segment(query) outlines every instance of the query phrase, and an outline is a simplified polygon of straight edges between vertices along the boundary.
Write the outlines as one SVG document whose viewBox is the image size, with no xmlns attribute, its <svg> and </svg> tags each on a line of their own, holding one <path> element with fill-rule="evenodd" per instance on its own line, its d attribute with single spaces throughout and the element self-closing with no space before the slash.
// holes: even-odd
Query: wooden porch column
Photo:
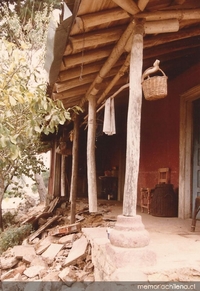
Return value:
<svg viewBox="0 0 200 291">
<path fill-rule="evenodd" d="M 78 159 L 79 141 L 79 117 L 77 114 L 74 120 L 74 132 L 73 139 L 72 158 L 72 166 L 71 185 L 70 189 L 71 207 L 71 217 L 70 221 L 71 223 L 75 223 L 76 207 L 77 188 L 78 176 Z"/>
<path fill-rule="evenodd" d="M 138 179 L 139 168 L 140 152 L 140 129 L 141 117 L 142 95 L 141 76 L 142 78 L 143 52 L 143 25 L 137 24 L 135 30 L 133 38 L 133 42 L 131 52 L 130 69 L 129 102 L 128 108 L 127 127 L 127 139 L 126 160 L 125 183 L 124 188 L 123 211 L 123 215 L 128 216 L 135 216 L 136 214 L 137 195 Z"/>
<path fill-rule="evenodd" d="M 48 193 L 46 199 L 46 204 L 48 205 L 50 201 L 54 198 L 54 194 L 55 180 L 55 173 L 56 157 L 56 149 L 57 143 L 55 138 L 53 141 L 53 145 L 51 150 L 50 161 L 50 175 L 48 185 Z"/>
<path fill-rule="evenodd" d="M 87 147 L 87 170 L 88 190 L 88 191 L 89 212 L 97 212 L 97 194 L 96 175 L 96 170 L 95 149 L 95 144 L 96 124 L 96 97 L 91 95 L 88 98 L 88 126 Z"/>
<path fill-rule="evenodd" d="M 133 37 L 133 41 L 131 53 L 130 68 L 129 102 L 127 124 L 127 139 L 126 162 L 124 193 L 123 206 L 123 215 L 118 215 L 115 227 L 110 234 L 110 241 L 112 245 L 124 248 L 141 248 L 141 252 L 137 251 L 137 259 L 142 261 L 144 258 L 144 251 L 143 247 L 149 245 L 149 234 L 145 229 L 140 215 L 136 215 L 137 192 L 139 167 L 140 151 L 140 126 L 141 116 L 142 94 L 141 79 L 142 75 L 143 53 L 143 23 L 137 22 L 135 27 Z M 155 256 L 147 252 L 145 256 L 152 256 L 152 263 Z"/>
<path fill-rule="evenodd" d="M 65 180 L 66 172 L 66 157 L 65 155 L 61 155 L 61 197 L 65 197 L 66 195 L 66 184 Z"/>
</svg>

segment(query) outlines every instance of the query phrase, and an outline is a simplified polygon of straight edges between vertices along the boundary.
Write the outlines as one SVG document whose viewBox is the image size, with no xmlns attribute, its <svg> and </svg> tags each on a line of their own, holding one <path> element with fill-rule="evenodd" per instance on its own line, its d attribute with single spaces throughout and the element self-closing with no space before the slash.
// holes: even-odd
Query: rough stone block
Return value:
<svg viewBox="0 0 200 291">
<path fill-rule="evenodd" d="M 71 243 L 75 240 L 75 234 L 68 234 L 70 235 L 66 235 L 60 238 L 58 242 L 58 243 L 62 244 Z"/>
<path fill-rule="evenodd" d="M 74 263 L 76 260 L 84 256 L 85 255 L 88 243 L 88 242 L 85 236 L 82 236 L 82 237 L 74 242 L 69 254 L 64 263 L 64 266 L 67 266 Z"/>
<path fill-rule="evenodd" d="M 44 269 L 46 269 L 42 266 L 32 266 L 28 268 L 24 271 L 24 273 L 27 277 L 32 278 L 38 275 L 39 275 L 40 271 Z"/>
<path fill-rule="evenodd" d="M 35 256 L 36 255 L 35 250 L 33 246 L 28 246 L 21 245 L 17 246 L 14 246 L 13 249 L 13 253 L 16 258 L 21 259 L 25 256 L 27 255 L 31 255 Z"/>
<path fill-rule="evenodd" d="M 20 275 L 25 271 L 26 267 L 25 265 L 22 265 L 14 269 L 12 269 L 5 273 L 1 276 L 1 280 L 5 280 L 13 278 L 18 274 L 20 274 Z"/>
<path fill-rule="evenodd" d="M 42 240 L 36 245 L 35 250 L 36 248 L 36 253 L 37 255 L 41 255 L 45 250 L 46 252 L 46 249 L 50 246 L 51 242 L 51 239 L 48 237 Z"/>
<path fill-rule="evenodd" d="M 53 261 L 56 256 L 63 247 L 65 245 L 60 244 L 56 244 L 52 243 L 42 255 L 42 257 L 48 259 L 48 261 Z"/>
<path fill-rule="evenodd" d="M 0 258 L 0 263 L 2 271 L 3 270 L 9 269 L 13 267 L 18 263 L 18 259 L 16 257 L 2 258 L 4 257 Z"/>
</svg>

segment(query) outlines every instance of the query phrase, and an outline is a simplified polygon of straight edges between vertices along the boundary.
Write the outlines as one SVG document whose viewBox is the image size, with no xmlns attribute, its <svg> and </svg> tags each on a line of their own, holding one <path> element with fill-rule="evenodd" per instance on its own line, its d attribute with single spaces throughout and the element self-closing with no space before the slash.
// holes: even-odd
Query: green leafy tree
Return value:
<svg viewBox="0 0 200 291">
<path fill-rule="evenodd" d="M 4 17 L 0 22 L 0 30 L 4 32 L 0 42 L 0 145 L 0 228 L 3 229 L 2 214 L 2 201 L 6 190 L 12 185 L 12 189 L 18 189 L 16 178 L 21 178 L 23 174 L 34 179 L 34 173 L 40 173 L 43 166 L 42 162 L 37 157 L 38 153 L 44 151 L 43 145 L 41 141 L 41 133 L 46 135 L 54 133 L 58 130 L 59 125 L 63 125 L 66 121 L 70 120 L 70 107 L 67 111 L 60 100 L 54 101 L 46 96 L 46 84 L 42 67 L 45 50 L 45 40 L 49 16 L 49 7 L 35 14 L 34 24 L 29 20 L 22 30 L 21 21 L 16 12 L 10 13 L 9 9 L 4 7 L 3 13 Z"/>
</svg>

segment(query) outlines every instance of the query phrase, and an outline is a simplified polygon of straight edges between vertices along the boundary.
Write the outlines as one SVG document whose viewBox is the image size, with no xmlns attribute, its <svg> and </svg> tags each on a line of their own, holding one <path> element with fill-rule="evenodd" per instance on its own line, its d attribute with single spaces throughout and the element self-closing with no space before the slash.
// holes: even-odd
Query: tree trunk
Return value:
<svg viewBox="0 0 200 291">
<path fill-rule="evenodd" d="M 3 232 L 3 224 L 2 209 L 2 203 L 4 195 L 4 180 L 1 174 L 0 175 L 0 228 Z"/>
<path fill-rule="evenodd" d="M 135 28 L 133 39 L 133 43 L 131 52 L 130 71 L 129 101 L 128 111 L 127 126 L 127 139 L 126 162 L 125 184 L 124 189 L 123 214 L 125 216 L 135 216 L 136 214 L 137 193 L 138 183 L 139 164 L 140 158 L 140 133 L 141 117 L 142 95 L 141 77 L 142 75 L 143 53 L 143 25 L 137 24 Z"/>
<path fill-rule="evenodd" d="M 37 184 L 37 187 L 40 199 L 40 203 L 44 202 L 46 198 L 47 192 L 47 188 L 45 186 L 43 178 L 40 174 L 36 173 L 35 175 L 35 179 Z"/>
</svg>

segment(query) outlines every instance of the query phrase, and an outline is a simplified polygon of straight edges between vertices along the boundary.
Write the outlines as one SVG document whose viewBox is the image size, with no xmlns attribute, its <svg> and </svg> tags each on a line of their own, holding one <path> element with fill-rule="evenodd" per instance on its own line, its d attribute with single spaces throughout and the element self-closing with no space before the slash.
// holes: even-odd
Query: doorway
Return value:
<svg viewBox="0 0 200 291">
<path fill-rule="evenodd" d="M 180 154 L 179 157 L 179 204 L 178 217 L 183 219 L 190 218 L 192 214 L 192 200 L 193 194 L 192 196 L 193 180 L 193 167 L 192 165 L 193 153 L 193 101 L 194 101 L 200 98 L 200 84 L 187 91 L 181 95 L 180 104 L 180 131 L 179 152 Z"/>
<path fill-rule="evenodd" d="M 195 198 L 198 196 L 200 196 L 200 99 L 196 99 L 198 100 L 193 101 L 193 160 L 193 176 L 192 181 L 193 179 L 192 188 L 192 211 L 193 213 L 195 202 Z M 200 212 L 197 217 L 199 220 L 200 218 Z"/>
</svg>

